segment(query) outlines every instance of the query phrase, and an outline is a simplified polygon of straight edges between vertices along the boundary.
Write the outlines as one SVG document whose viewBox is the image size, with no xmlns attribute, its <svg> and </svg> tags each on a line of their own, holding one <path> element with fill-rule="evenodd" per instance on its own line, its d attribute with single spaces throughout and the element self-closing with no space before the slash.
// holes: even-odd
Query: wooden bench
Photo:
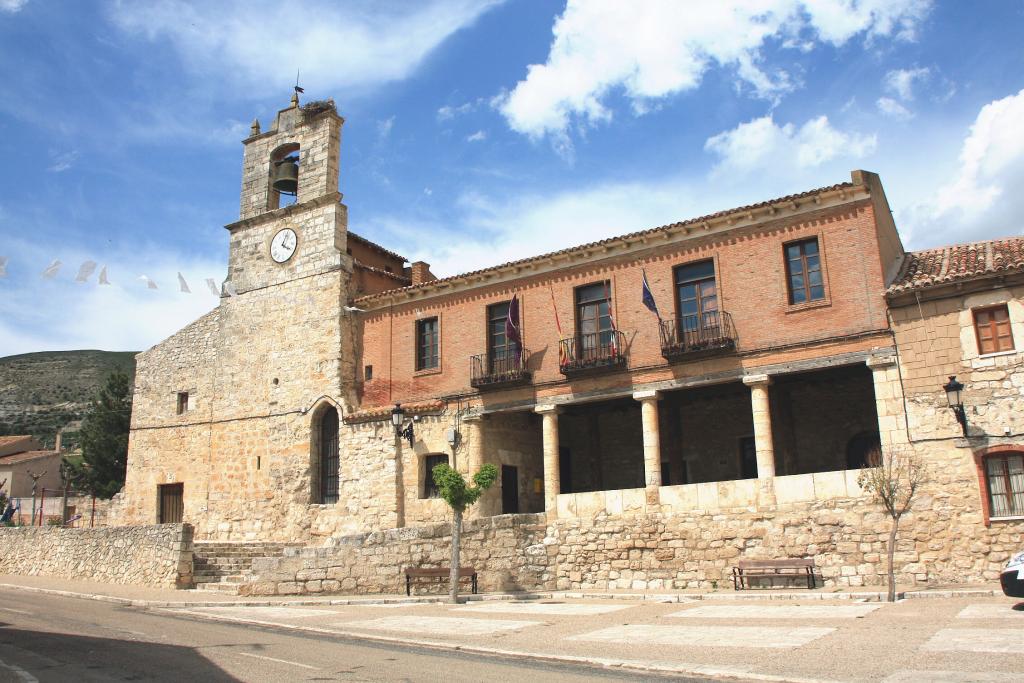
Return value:
<svg viewBox="0 0 1024 683">
<path fill-rule="evenodd" d="M 788 559 L 759 560 L 741 559 L 733 569 L 734 590 L 741 590 L 745 588 L 751 588 L 750 579 L 768 579 L 769 588 L 779 577 L 788 580 L 799 579 L 802 584 L 805 580 L 807 589 L 815 589 L 815 563 L 813 559 L 787 558 Z"/>
<path fill-rule="evenodd" d="M 411 596 L 412 583 L 414 579 L 441 579 L 447 581 L 450 577 L 451 569 L 442 567 L 430 568 L 415 568 L 409 567 L 404 570 L 405 576 L 407 596 Z M 476 595 L 478 588 L 478 578 L 476 570 L 471 567 L 461 567 L 459 570 L 459 579 L 468 578 L 471 580 L 472 593 Z"/>
</svg>

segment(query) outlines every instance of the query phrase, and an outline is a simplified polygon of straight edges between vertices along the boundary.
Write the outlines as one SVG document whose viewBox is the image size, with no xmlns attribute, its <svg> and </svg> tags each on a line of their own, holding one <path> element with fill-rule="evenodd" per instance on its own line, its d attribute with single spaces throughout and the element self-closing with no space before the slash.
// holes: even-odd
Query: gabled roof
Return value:
<svg viewBox="0 0 1024 683">
<path fill-rule="evenodd" d="M 887 291 L 888 296 L 922 290 L 945 284 L 968 281 L 991 276 L 1024 272 L 1024 236 L 949 246 L 933 249 L 907 253 L 899 272 Z"/>
<path fill-rule="evenodd" d="M 0 467 L 26 462 L 47 457 L 57 456 L 60 454 L 56 451 L 26 451 L 4 456 L 0 456 Z"/>
<path fill-rule="evenodd" d="M 0 449 L 12 446 L 22 441 L 27 441 L 33 438 L 31 435 L 18 435 L 14 436 L 0 436 Z"/>
</svg>

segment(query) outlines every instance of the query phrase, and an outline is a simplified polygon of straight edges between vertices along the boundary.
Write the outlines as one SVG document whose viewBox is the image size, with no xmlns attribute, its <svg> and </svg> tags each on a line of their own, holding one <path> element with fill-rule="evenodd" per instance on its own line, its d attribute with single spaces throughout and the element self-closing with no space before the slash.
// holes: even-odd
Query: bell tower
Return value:
<svg viewBox="0 0 1024 683">
<path fill-rule="evenodd" d="M 258 121 L 253 122 L 250 136 L 243 141 L 244 149 L 239 221 L 225 227 L 231 232 L 228 278 L 233 292 L 239 293 L 327 270 L 350 269 L 346 252 L 347 212 L 338 189 L 341 137 L 344 120 L 338 113 L 332 100 L 312 102 L 301 107 L 296 93 L 288 107 L 279 111 L 269 129 L 263 132 Z"/>
</svg>

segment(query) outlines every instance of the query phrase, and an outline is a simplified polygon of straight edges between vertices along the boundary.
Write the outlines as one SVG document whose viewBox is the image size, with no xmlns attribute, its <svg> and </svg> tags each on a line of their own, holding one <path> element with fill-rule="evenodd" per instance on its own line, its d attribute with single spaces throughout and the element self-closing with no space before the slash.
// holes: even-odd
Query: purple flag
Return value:
<svg viewBox="0 0 1024 683">
<path fill-rule="evenodd" d="M 507 317 L 505 323 L 505 331 L 506 339 L 514 344 L 515 357 L 519 358 L 522 347 L 519 307 L 519 302 L 518 298 L 515 294 L 509 304 Z"/>
</svg>

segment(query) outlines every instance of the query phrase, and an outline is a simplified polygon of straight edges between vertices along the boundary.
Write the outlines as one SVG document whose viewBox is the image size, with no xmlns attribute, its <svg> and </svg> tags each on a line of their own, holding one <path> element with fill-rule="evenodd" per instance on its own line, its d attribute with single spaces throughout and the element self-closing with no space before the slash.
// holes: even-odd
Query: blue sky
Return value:
<svg viewBox="0 0 1024 683">
<path fill-rule="evenodd" d="M 1016 0 L 965 2 L 916 0 L 723 0 L 719 2 L 582 2 L 429 0 L 424 2 L 96 1 L 0 0 L 0 260 L 8 259 L 0 287 L 0 356 L 31 351 L 88 348 L 141 351 L 216 305 L 202 280 L 226 276 L 227 225 L 237 217 L 242 145 L 254 116 L 266 126 L 288 101 L 297 68 L 308 99 L 333 97 L 344 117 L 341 182 L 353 230 L 446 275 L 846 180 L 852 168 L 880 172 L 905 244 L 910 250 L 1023 233 L 1024 220 L 1024 2 Z M 108 267 L 111 286 L 74 282 L 80 264 L 88 259 Z M 64 264 L 51 279 L 40 275 L 55 258 Z M 194 293 L 178 292 L 179 270 Z"/>
</svg>

